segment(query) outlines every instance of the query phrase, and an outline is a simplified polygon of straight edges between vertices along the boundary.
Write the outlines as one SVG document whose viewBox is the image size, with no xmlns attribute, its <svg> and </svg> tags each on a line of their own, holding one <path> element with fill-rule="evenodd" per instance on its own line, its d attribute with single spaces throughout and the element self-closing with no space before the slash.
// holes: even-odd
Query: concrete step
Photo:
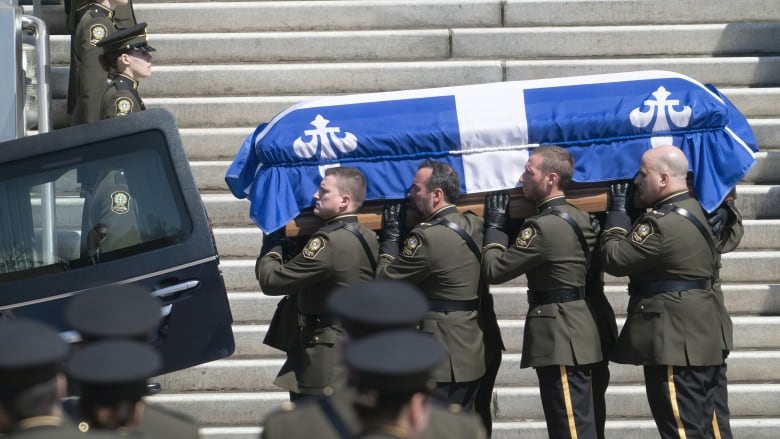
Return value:
<svg viewBox="0 0 780 439">
<path fill-rule="evenodd" d="M 193 174 L 199 189 L 203 192 L 226 192 L 229 190 L 225 182 L 225 175 L 232 161 L 230 160 L 223 160 L 219 161 L 195 161 L 191 162 Z M 744 183 L 768 184 L 775 183 L 780 183 L 780 151 L 767 151 L 756 153 L 756 164 L 749 174 L 741 181 Z M 780 119 L 777 119 L 778 125 L 780 129 Z M 236 146 L 240 147 L 240 143 Z"/>
<path fill-rule="evenodd" d="M 289 398 L 287 392 L 240 393 L 229 392 L 207 393 L 160 394 L 148 398 L 149 401 L 188 414 L 202 424 L 219 425 L 258 425 L 263 417 Z M 780 417 L 780 384 L 735 384 L 729 386 L 729 405 L 733 417 Z M 543 416 L 538 389 L 534 387 L 501 387 L 496 389 L 495 411 L 494 416 L 497 421 L 542 420 Z M 607 393 L 607 411 L 609 418 L 651 418 L 643 385 L 609 386 Z"/>
<path fill-rule="evenodd" d="M 618 420 L 608 419 L 605 428 L 606 439 L 613 439 L 630 437 L 634 439 L 658 439 L 658 433 L 653 421 L 648 419 L 630 420 Z M 496 439 L 548 439 L 547 427 L 544 421 L 522 421 L 510 422 L 494 422 L 492 437 Z M 757 439 L 776 439 L 777 431 L 780 427 L 780 419 L 774 418 L 731 418 L 732 431 L 735 437 Z M 202 427 L 200 432 L 204 439 L 256 439 L 262 430 L 261 426 L 251 426 L 249 427 Z"/>
<path fill-rule="evenodd" d="M 780 347 L 776 336 L 780 327 L 780 316 L 736 316 L 732 318 L 734 326 L 734 342 L 737 349 L 742 350 L 774 350 Z M 236 341 L 236 350 L 231 359 L 266 359 L 283 358 L 285 353 L 265 345 L 261 342 L 267 331 L 268 325 L 264 324 L 247 325 L 243 324 L 234 324 L 234 334 Z M 520 320 L 523 315 L 518 314 L 509 319 L 503 319 L 499 321 L 507 352 L 512 353 L 520 353 L 522 349 L 524 320 Z M 625 318 L 617 318 L 618 328 L 622 328 Z"/>
<path fill-rule="evenodd" d="M 149 42 L 157 51 L 154 55 L 155 66 L 175 64 L 212 64 L 236 62 L 271 63 L 275 62 L 388 61 L 432 60 L 453 58 L 478 59 L 519 59 L 585 57 L 657 56 L 734 56 L 768 54 L 779 54 L 774 37 L 780 30 L 780 23 L 631 26 L 607 26 L 510 28 L 381 30 L 347 31 L 259 32 L 247 28 L 243 32 L 212 30 L 208 33 L 150 33 Z M 51 64 L 67 64 L 70 59 L 70 40 L 67 35 L 51 37 Z M 208 20 L 214 20 L 209 10 Z"/>
<path fill-rule="evenodd" d="M 201 392 L 210 391 L 243 391 L 280 390 L 273 382 L 284 361 L 283 357 L 272 359 L 233 359 L 219 360 L 155 378 L 167 393 Z M 735 351 L 728 358 L 728 378 L 731 385 L 738 383 L 758 383 L 780 381 L 780 351 L 753 351 L 749 352 Z M 504 354 L 496 383 L 496 387 L 535 387 L 538 382 L 534 368 L 520 368 L 521 353 Z M 642 368 L 634 365 L 610 364 L 611 385 L 630 384 L 641 384 L 643 380 Z"/>
<path fill-rule="evenodd" d="M 387 91 L 520 80 L 656 69 L 675 71 L 722 88 L 735 87 L 780 87 L 780 79 L 776 73 L 780 67 L 780 56 L 711 57 L 680 57 L 566 60 L 455 60 L 433 61 L 282 64 L 233 64 L 156 66 L 152 76 L 140 85 L 139 90 L 145 98 L 164 97 L 290 95 L 302 94 L 306 95 Z M 67 88 L 68 67 L 52 67 L 52 96 L 63 97 Z"/>
<path fill-rule="evenodd" d="M 724 293 L 726 307 L 733 316 L 754 315 L 780 315 L 780 289 L 778 285 L 769 283 L 759 284 L 749 284 L 727 283 L 721 287 Z M 268 296 L 258 291 L 248 292 L 230 292 L 229 296 L 234 322 L 242 324 L 264 324 L 269 322 L 279 300 L 277 296 Z M 516 287 L 492 286 L 491 291 L 495 300 L 495 310 L 499 319 L 517 319 L 522 318 L 526 315 L 528 308 L 526 293 L 526 288 L 521 286 Z M 626 284 L 605 286 L 605 294 L 617 315 L 624 315 L 627 308 L 628 298 Z"/>
</svg>

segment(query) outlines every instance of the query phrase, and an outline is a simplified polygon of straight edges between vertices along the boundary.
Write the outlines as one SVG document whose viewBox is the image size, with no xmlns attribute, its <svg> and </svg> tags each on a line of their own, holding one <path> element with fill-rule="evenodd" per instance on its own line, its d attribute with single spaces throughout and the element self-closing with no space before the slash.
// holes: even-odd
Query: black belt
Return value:
<svg viewBox="0 0 780 439">
<path fill-rule="evenodd" d="M 321 315 L 307 315 L 299 313 L 298 316 L 298 320 L 299 326 L 309 328 L 322 328 L 332 326 L 336 324 L 337 320 L 334 316 L 325 314 Z"/>
<path fill-rule="evenodd" d="M 563 303 L 585 299 L 585 290 L 583 286 L 579 288 L 550 290 L 548 291 L 527 291 L 527 297 L 528 303 L 533 306 L 555 303 Z"/>
<path fill-rule="evenodd" d="M 630 295 L 637 294 L 655 294 L 674 291 L 682 291 L 698 289 L 708 289 L 712 288 L 712 279 L 698 279 L 696 280 L 663 280 L 643 282 L 641 284 L 635 283 L 630 283 L 628 290 Z"/>
<path fill-rule="evenodd" d="M 475 299 L 462 301 L 458 300 L 434 299 L 429 299 L 430 311 L 448 313 L 446 312 L 463 311 L 477 311 L 479 307 L 479 298 Z"/>
</svg>

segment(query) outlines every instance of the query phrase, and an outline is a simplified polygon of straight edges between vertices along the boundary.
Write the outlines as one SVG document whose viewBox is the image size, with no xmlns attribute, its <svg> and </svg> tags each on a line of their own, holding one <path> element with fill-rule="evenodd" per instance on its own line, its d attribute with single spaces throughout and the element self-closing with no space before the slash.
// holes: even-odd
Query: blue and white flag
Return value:
<svg viewBox="0 0 780 439">
<path fill-rule="evenodd" d="M 265 232 L 277 230 L 313 204 L 313 197 L 325 169 L 336 166 L 352 166 L 361 169 L 367 177 L 367 200 L 404 198 L 420 162 L 426 159 L 445 161 L 459 171 L 462 193 L 477 193 L 516 187 L 531 148 L 549 143 L 568 148 L 575 161 L 574 182 L 589 183 L 634 178 L 643 152 L 653 147 L 670 143 L 684 150 L 694 174 L 694 188 L 705 209 L 712 212 L 754 164 L 757 145 L 747 121 L 731 103 L 714 88 L 677 73 L 660 71 L 642 71 L 626 73 L 511 82 L 318 98 L 294 105 L 260 126 L 245 141 L 225 176 L 227 183 L 236 198 L 250 198 L 250 217 Z"/>
</svg>

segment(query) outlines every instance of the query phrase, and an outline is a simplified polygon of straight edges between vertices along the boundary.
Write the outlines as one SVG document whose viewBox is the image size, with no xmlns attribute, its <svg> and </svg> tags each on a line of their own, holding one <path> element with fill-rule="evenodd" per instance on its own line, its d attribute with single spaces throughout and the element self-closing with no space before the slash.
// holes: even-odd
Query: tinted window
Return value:
<svg viewBox="0 0 780 439">
<path fill-rule="evenodd" d="M 0 282 L 56 271 L 72 270 L 166 246 L 182 241 L 191 233 L 191 224 L 161 132 L 147 131 L 120 139 L 102 142 L 0 165 Z"/>
</svg>

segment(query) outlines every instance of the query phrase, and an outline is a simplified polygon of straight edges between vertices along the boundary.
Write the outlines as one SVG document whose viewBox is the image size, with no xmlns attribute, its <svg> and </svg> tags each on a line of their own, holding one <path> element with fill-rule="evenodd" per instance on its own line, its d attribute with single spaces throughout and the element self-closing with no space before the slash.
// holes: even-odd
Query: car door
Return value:
<svg viewBox="0 0 780 439">
<path fill-rule="evenodd" d="M 228 356 L 234 351 L 232 320 L 225 287 L 219 268 L 219 259 L 208 219 L 190 169 L 174 119 L 166 110 L 153 109 L 126 116 L 0 143 L 0 310 L 4 318 L 23 316 L 41 319 L 65 331 L 71 330 L 64 324 L 63 309 L 68 300 L 75 295 L 98 289 L 109 295 L 113 285 L 136 284 L 163 300 L 163 318 L 156 343 L 164 360 L 163 373 Z"/>
</svg>

